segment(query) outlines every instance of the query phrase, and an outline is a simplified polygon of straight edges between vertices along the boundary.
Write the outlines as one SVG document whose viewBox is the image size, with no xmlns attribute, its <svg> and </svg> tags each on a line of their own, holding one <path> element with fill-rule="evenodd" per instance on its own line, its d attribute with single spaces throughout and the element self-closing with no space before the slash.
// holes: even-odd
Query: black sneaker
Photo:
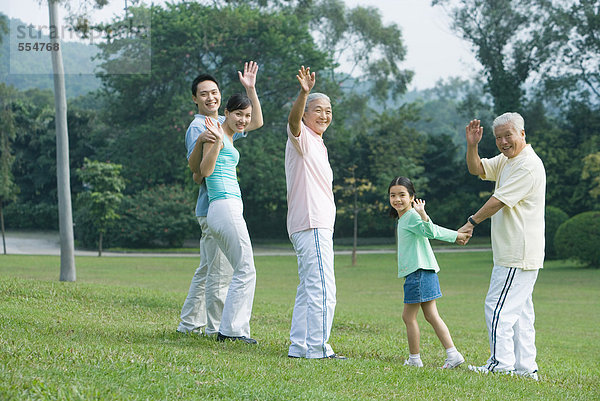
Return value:
<svg viewBox="0 0 600 401">
<path fill-rule="evenodd" d="M 234 341 L 241 341 L 248 344 L 257 344 L 257 341 L 251 338 L 243 336 L 228 336 L 224 335 L 219 332 L 217 335 L 217 341 L 219 341 L 223 342 L 227 340 Z"/>
</svg>

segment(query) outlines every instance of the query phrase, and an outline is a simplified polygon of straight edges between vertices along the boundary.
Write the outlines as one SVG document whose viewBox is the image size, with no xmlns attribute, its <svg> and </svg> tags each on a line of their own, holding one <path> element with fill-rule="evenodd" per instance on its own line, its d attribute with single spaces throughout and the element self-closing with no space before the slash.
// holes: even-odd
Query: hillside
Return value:
<svg viewBox="0 0 600 401">
<path fill-rule="evenodd" d="M 34 88 L 45 89 L 53 89 L 50 52 L 18 51 L 17 47 L 19 43 L 49 42 L 48 36 L 41 35 L 37 39 L 37 30 L 34 39 L 30 38 L 28 24 L 18 19 L 10 19 L 10 33 L 4 37 L 0 46 L 0 81 L 12 85 L 21 90 Z M 94 71 L 96 63 L 91 59 L 98 51 L 97 47 L 93 45 L 71 42 L 62 42 L 62 52 L 65 71 L 65 77 L 67 97 L 74 98 L 100 88 L 100 80 L 90 72 Z M 28 33 L 24 38 L 24 32 Z"/>
</svg>

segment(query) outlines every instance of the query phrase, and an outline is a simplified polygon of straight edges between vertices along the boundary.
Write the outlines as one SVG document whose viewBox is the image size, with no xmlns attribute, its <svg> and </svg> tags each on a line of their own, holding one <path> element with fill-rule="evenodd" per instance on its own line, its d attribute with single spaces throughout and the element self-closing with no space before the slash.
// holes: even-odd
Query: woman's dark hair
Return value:
<svg viewBox="0 0 600 401">
<path fill-rule="evenodd" d="M 198 84 L 205 81 L 211 81 L 215 83 L 219 89 L 220 91 L 219 84 L 216 79 L 212 76 L 208 74 L 200 74 L 193 80 L 192 84 L 191 89 L 193 96 L 196 96 Z"/>
<path fill-rule="evenodd" d="M 242 110 L 252 106 L 251 100 L 244 94 L 237 93 L 231 96 L 228 101 L 225 108 L 230 113 L 237 110 Z"/>
<path fill-rule="evenodd" d="M 388 190 L 388 196 L 389 196 L 391 188 L 398 185 L 403 186 L 407 189 L 410 197 L 414 197 L 416 192 L 414 186 L 412 182 L 408 177 L 398 176 L 393 179 L 389 185 Z M 389 213 L 390 217 L 398 219 L 398 212 L 390 205 L 389 209 Z"/>
</svg>

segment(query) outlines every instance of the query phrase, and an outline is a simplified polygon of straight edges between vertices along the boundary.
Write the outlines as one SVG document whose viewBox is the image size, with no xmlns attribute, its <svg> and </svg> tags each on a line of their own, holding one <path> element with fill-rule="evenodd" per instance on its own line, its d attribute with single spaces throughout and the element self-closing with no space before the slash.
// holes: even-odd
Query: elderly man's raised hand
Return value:
<svg viewBox="0 0 600 401">
<path fill-rule="evenodd" d="M 483 132 L 483 128 L 480 124 L 480 120 L 471 120 L 469 124 L 467 125 L 466 130 L 466 140 L 468 145 L 477 145 L 482 138 Z"/>
<path fill-rule="evenodd" d="M 250 88 L 254 88 L 256 83 L 256 78 L 258 70 L 258 65 L 255 61 L 250 61 L 245 63 L 243 73 L 238 70 L 238 74 L 240 82 L 246 89 Z"/>
<path fill-rule="evenodd" d="M 306 67 L 306 69 L 303 65 L 296 76 L 300 84 L 302 91 L 306 93 L 310 92 L 314 86 L 316 81 L 316 76 L 314 72 L 310 73 L 310 67 Z"/>
</svg>

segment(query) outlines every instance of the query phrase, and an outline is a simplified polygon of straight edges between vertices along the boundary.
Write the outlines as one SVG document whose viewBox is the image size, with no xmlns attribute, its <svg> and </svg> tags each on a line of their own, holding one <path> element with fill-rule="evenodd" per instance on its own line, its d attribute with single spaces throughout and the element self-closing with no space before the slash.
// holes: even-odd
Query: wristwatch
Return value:
<svg viewBox="0 0 600 401">
<path fill-rule="evenodd" d="M 474 226 L 475 226 L 479 223 L 474 222 L 476 221 L 474 220 L 472 215 L 468 217 L 468 222 L 472 224 Z"/>
</svg>

